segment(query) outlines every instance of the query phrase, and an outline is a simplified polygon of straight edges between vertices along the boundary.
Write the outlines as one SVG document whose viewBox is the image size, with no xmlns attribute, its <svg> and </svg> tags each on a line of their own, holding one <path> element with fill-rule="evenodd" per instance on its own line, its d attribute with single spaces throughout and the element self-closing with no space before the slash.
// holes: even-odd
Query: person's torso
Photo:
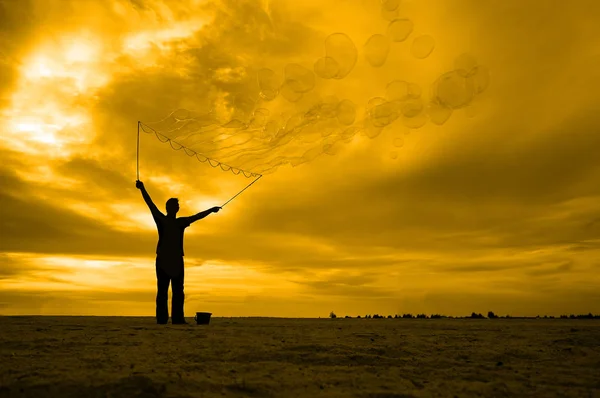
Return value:
<svg viewBox="0 0 600 398">
<path fill-rule="evenodd" d="M 183 241 L 185 228 L 178 222 L 176 218 L 164 217 L 157 223 L 159 238 L 157 248 L 157 255 L 172 257 L 184 256 Z"/>
</svg>

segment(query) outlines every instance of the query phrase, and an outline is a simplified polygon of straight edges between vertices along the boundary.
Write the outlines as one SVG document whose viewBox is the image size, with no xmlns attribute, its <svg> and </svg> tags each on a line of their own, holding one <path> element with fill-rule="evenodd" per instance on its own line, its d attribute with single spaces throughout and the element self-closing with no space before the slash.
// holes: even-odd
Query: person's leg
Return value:
<svg viewBox="0 0 600 398">
<path fill-rule="evenodd" d="M 172 279 L 172 306 L 171 315 L 173 324 L 181 323 L 185 323 L 184 312 L 184 267 L 183 258 L 181 258 L 180 270 L 178 276 Z"/>
<path fill-rule="evenodd" d="M 156 267 L 157 283 L 156 310 L 156 319 L 158 324 L 167 324 L 169 316 L 168 309 L 168 292 L 169 286 L 171 279 L 159 265 L 159 260 L 157 259 Z"/>
</svg>

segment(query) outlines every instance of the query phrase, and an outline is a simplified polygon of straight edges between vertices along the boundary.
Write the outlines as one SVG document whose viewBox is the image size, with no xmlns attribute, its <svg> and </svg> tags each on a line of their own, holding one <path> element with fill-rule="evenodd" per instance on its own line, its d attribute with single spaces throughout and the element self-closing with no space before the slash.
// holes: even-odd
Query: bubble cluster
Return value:
<svg viewBox="0 0 600 398">
<path fill-rule="evenodd" d="M 356 64 L 358 53 L 357 49 L 353 41 L 345 33 L 335 33 L 328 36 L 325 41 L 325 56 L 317 60 L 314 65 L 314 71 L 317 76 L 326 79 L 342 79 L 350 73 Z"/>
<path fill-rule="evenodd" d="M 383 130 L 395 124 L 407 127 L 406 132 L 423 127 L 429 122 L 438 126 L 445 125 L 456 110 L 463 109 L 468 118 L 476 115 L 478 107 L 473 102 L 476 96 L 484 92 L 490 85 L 490 72 L 467 52 L 457 56 L 450 70 L 439 75 L 432 83 L 429 92 L 424 92 L 421 86 L 400 76 L 394 77 L 370 99 L 366 99 L 361 110 L 351 99 L 325 95 L 319 86 L 325 80 L 343 80 L 353 71 L 358 61 L 359 51 L 350 37 L 344 33 L 339 32 L 328 35 L 324 42 L 324 55 L 311 63 L 286 63 L 280 71 L 264 68 L 256 70 L 257 86 L 251 94 L 225 94 L 217 106 L 206 112 L 196 113 L 183 109 L 176 111 L 161 121 L 145 125 L 156 133 L 158 137 L 169 137 L 173 149 L 185 149 L 186 153 L 202 159 L 216 159 L 237 168 L 263 174 L 275 171 L 278 167 L 288 164 L 294 166 L 309 162 L 322 155 L 335 155 L 360 132 L 371 139 L 379 136 Z M 411 20 L 399 17 L 401 8 L 400 0 L 381 0 L 381 15 L 388 21 L 386 34 L 373 33 L 362 46 L 362 54 L 365 63 L 375 68 L 384 67 L 396 43 L 404 42 L 413 35 L 414 24 Z M 409 50 L 413 57 L 421 60 L 430 56 L 437 45 L 431 35 L 420 35 L 412 40 Z M 398 158 L 398 149 L 404 147 L 404 137 L 396 136 L 393 140 L 392 160 Z M 328 85 L 342 85 L 338 81 Z"/>
<path fill-rule="evenodd" d="M 482 65 L 478 65 L 474 57 L 468 54 L 462 54 L 456 58 L 454 65 L 455 69 L 445 73 L 438 77 L 432 85 L 431 99 L 427 108 L 427 112 L 431 121 L 437 125 L 442 125 L 448 120 L 454 110 L 466 108 L 467 116 L 472 117 L 476 111 L 476 107 L 471 106 L 476 96 L 484 92 L 488 87 L 490 83 L 490 77 L 488 68 Z"/>
</svg>

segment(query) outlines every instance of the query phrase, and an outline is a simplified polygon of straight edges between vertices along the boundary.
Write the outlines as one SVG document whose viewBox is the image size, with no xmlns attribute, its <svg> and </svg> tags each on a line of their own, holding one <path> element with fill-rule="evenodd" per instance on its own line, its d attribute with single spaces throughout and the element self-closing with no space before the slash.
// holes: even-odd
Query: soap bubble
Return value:
<svg viewBox="0 0 600 398">
<path fill-rule="evenodd" d="M 422 100 L 418 99 L 412 99 L 405 101 L 400 104 L 400 110 L 402 115 L 407 118 L 412 118 L 417 116 L 423 111 L 424 107 Z"/>
<path fill-rule="evenodd" d="M 337 107 L 337 118 L 340 123 L 347 126 L 351 125 L 354 123 L 356 116 L 356 108 L 354 104 L 349 100 L 345 99 L 340 102 Z"/>
<path fill-rule="evenodd" d="M 268 109 L 264 108 L 259 108 L 254 111 L 252 119 L 250 123 L 250 127 L 255 128 L 263 128 L 266 124 L 267 123 L 270 112 Z"/>
<path fill-rule="evenodd" d="M 404 138 L 401 136 L 394 138 L 393 144 L 394 146 L 399 148 L 404 146 Z"/>
<path fill-rule="evenodd" d="M 434 124 L 439 125 L 443 125 L 449 119 L 452 114 L 452 109 L 446 106 L 436 99 L 432 99 L 434 100 L 430 101 L 426 109 L 427 115 L 428 113 L 429 118 Z"/>
<path fill-rule="evenodd" d="M 365 57 L 371 66 L 375 67 L 379 67 L 383 65 L 387 58 L 389 51 L 390 47 L 388 38 L 383 35 L 379 34 L 374 34 L 369 38 L 365 44 L 364 49 Z"/>
<path fill-rule="evenodd" d="M 409 99 L 413 99 L 420 98 L 422 92 L 421 88 L 417 84 L 404 81 L 400 80 L 395 80 L 388 83 L 386 87 L 386 98 L 391 101 L 397 100 L 402 101 Z"/>
<path fill-rule="evenodd" d="M 470 103 L 475 94 L 474 83 L 473 79 L 469 78 L 465 78 L 455 71 L 451 71 L 444 74 L 435 81 L 433 85 L 433 98 L 437 100 L 442 104 L 451 109 L 458 109 L 463 107 Z"/>
<path fill-rule="evenodd" d="M 369 114 L 372 124 L 376 127 L 384 127 L 389 125 L 395 121 L 400 115 L 400 103 L 396 101 L 390 102 L 386 101 L 375 105 L 370 109 Z"/>
<path fill-rule="evenodd" d="M 293 91 L 297 93 L 305 93 L 311 90 L 315 87 L 315 79 L 314 75 L 312 71 L 298 64 L 287 64 L 284 70 L 285 80 L 285 84 Z"/>
<path fill-rule="evenodd" d="M 296 102 L 300 100 L 303 96 L 303 93 L 293 90 L 288 83 L 287 81 L 281 88 L 280 94 L 287 100 L 290 102 Z"/>
<path fill-rule="evenodd" d="M 423 35 L 414 39 L 411 48 L 411 52 L 414 57 L 420 59 L 424 59 L 428 57 L 433 51 L 435 46 L 435 41 L 432 36 L 428 35 Z"/>
<path fill-rule="evenodd" d="M 334 33 L 327 37 L 325 41 L 326 58 L 331 58 L 337 63 L 338 69 L 337 73 L 332 77 L 335 79 L 341 79 L 348 75 L 354 67 L 357 60 L 358 52 L 352 40 L 345 33 Z"/>
<path fill-rule="evenodd" d="M 259 70 L 257 74 L 259 87 L 260 91 L 259 94 L 264 100 L 270 101 L 276 98 L 279 92 L 279 83 L 274 72 L 268 68 L 264 68 Z"/>
<path fill-rule="evenodd" d="M 398 155 L 398 152 L 396 151 L 391 151 L 390 153 L 390 157 L 393 159 L 397 159 Z"/>
<path fill-rule="evenodd" d="M 400 0 L 382 0 L 382 8 L 388 11 L 392 11 L 396 10 L 399 6 L 400 2 Z"/>
<path fill-rule="evenodd" d="M 456 58 L 454 62 L 454 67 L 456 71 L 460 76 L 465 77 L 470 77 L 474 73 L 474 69 L 477 65 L 477 61 L 471 54 L 463 53 Z"/>
<path fill-rule="evenodd" d="M 314 70 L 316 75 L 322 78 L 327 79 L 332 79 L 338 74 L 340 69 L 338 63 L 333 58 L 329 57 L 322 57 L 317 60 L 314 66 Z"/>
<path fill-rule="evenodd" d="M 402 42 L 406 40 L 410 35 L 414 29 L 414 25 L 412 21 L 408 19 L 393 19 L 388 26 L 388 32 L 391 38 L 395 42 Z"/>
<path fill-rule="evenodd" d="M 426 125 L 428 120 L 427 116 L 422 110 L 421 112 L 414 116 L 408 117 L 402 115 L 401 119 L 401 123 L 405 126 L 412 129 L 418 129 Z"/>
<path fill-rule="evenodd" d="M 486 90 L 490 83 L 490 76 L 488 68 L 482 65 L 477 65 L 479 66 L 474 67 L 471 74 L 470 78 L 473 82 L 475 94 L 479 94 Z"/>
</svg>

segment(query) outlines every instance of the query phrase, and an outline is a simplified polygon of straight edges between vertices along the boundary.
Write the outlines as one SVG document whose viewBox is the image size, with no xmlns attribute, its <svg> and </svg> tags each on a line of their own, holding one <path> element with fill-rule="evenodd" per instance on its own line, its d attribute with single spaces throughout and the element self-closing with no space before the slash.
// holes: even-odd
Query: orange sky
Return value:
<svg viewBox="0 0 600 398">
<path fill-rule="evenodd" d="M 600 4 L 594 1 L 560 2 L 403 0 L 396 9 L 394 0 L 270 1 L 78 1 L 0 1 L 0 294 L 0 314 L 154 315 L 156 288 L 154 257 L 157 235 L 152 218 L 136 187 L 136 121 L 155 122 L 179 107 L 204 113 L 213 108 L 221 123 L 237 114 L 234 98 L 252 98 L 254 108 L 269 109 L 270 120 L 283 126 L 293 117 L 328 101 L 346 99 L 356 105 L 355 133 L 329 153 L 323 148 L 344 129 L 329 120 L 332 136 L 324 137 L 321 123 L 300 130 L 290 143 L 263 153 L 264 160 L 301 155 L 310 146 L 321 154 L 297 166 L 285 165 L 273 170 L 222 210 L 191 226 L 186 233 L 186 315 L 208 310 L 216 316 L 326 317 L 332 310 L 339 315 L 426 313 L 465 315 L 474 312 L 523 315 L 600 312 L 600 119 L 600 68 Z M 169 197 L 179 197 L 184 217 L 223 203 L 252 180 L 202 164 L 146 134 L 141 135 L 140 175 L 160 209 Z M 312 71 L 317 60 L 325 55 L 325 38 L 340 31 L 357 46 L 357 62 L 342 79 L 315 78 L 315 86 L 294 103 L 284 86 L 275 100 L 261 98 L 256 72 L 267 67 L 281 79 L 287 64 L 298 64 Z M 489 73 L 489 85 L 437 125 L 430 103 L 441 90 L 434 82 L 470 59 Z M 389 82 L 407 81 L 419 90 L 412 103 L 424 105 L 417 116 L 399 116 L 381 129 L 372 129 L 390 100 Z M 405 41 L 393 41 L 390 20 L 410 20 L 414 25 Z M 210 137 L 216 159 L 227 154 L 217 131 Z M 261 126 L 253 140 L 268 149 L 268 139 Z M 445 97 L 459 98 L 460 88 L 446 86 Z M 233 158 L 236 167 L 253 167 L 243 157 Z"/>
</svg>

